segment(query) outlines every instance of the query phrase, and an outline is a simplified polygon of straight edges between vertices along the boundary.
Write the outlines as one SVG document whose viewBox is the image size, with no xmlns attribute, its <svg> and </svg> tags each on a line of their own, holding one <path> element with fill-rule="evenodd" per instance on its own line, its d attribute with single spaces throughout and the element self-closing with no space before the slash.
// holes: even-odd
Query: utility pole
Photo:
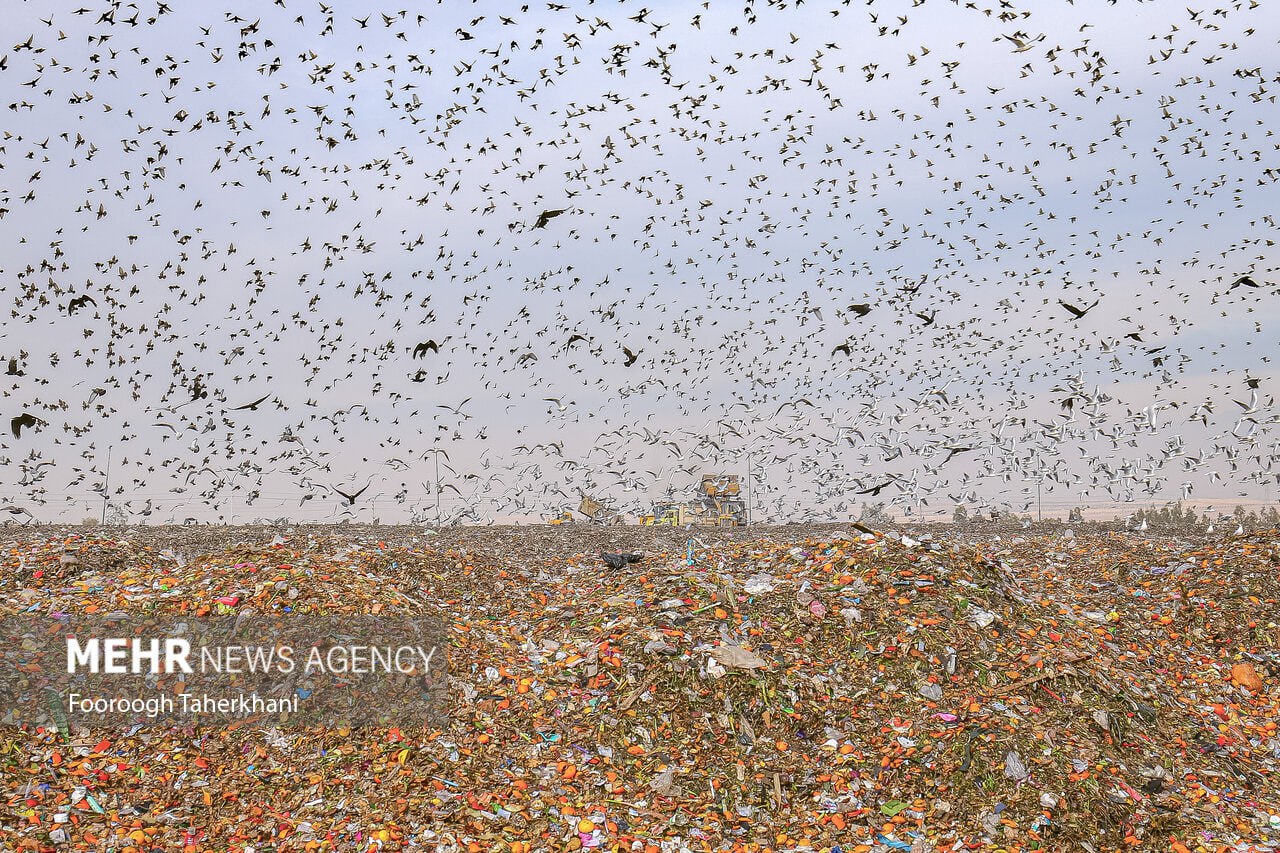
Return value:
<svg viewBox="0 0 1280 853">
<path fill-rule="evenodd" d="M 101 524 L 105 526 L 106 520 L 106 515 L 109 498 L 109 480 L 111 461 L 112 447 L 109 445 L 106 469 L 104 475 L 103 505 L 102 510 Z"/>
<path fill-rule="evenodd" d="M 1035 478 L 1037 493 L 1037 521 L 1043 521 L 1042 510 L 1042 488 L 1045 471 L 1041 460 L 1037 473 L 1037 477 Z M 1031 477 L 1025 475 L 1022 479 L 1023 482 L 1031 482 Z"/>
<path fill-rule="evenodd" d="M 441 490 L 439 464 L 439 458 L 441 453 L 445 453 L 447 459 L 448 455 L 442 448 L 434 447 L 424 451 L 424 456 L 428 451 L 434 455 L 435 504 L 435 521 L 437 528 L 440 524 L 441 518 Z"/>
<path fill-rule="evenodd" d="M 234 501 L 234 472 L 228 468 L 224 468 L 222 472 L 224 476 L 224 483 L 229 483 L 230 489 L 228 493 L 228 508 L 227 517 L 223 524 L 230 526 L 234 525 L 234 514 L 235 510 Z"/>
</svg>

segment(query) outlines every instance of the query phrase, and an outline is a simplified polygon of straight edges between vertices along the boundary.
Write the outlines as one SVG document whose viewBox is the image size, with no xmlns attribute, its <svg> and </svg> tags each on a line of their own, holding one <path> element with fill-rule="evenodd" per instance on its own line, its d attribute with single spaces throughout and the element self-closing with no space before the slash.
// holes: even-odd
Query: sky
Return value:
<svg viewBox="0 0 1280 853">
<path fill-rule="evenodd" d="M 271 519 L 478 522 L 545 519 L 591 493 L 633 512 L 665 493 L 687 494 L 702 472 L 750 473 L 758 520 L 847 518 L 872 501 L 925 517 L 949 517 L 954 506 L 1028 510 L 1039 482 L 1046 507 L 1117 506 L 1182 499 L 1223 506 L 1275 498 L 1278 267 L 1274 240 L 1276 39 L 1259 2 L 1190 9 L 1185 3 L 586 3 L 393 5 L 277 3 L 16 3 L 0 59 L 0 101 L 8 117 L 0 146 L 0 279 L 11 304 L 0 338 L 6 426 L 0 437 L 0 498 L 13 520 L 78 520 L 103 510 L 137 523 Z"/>
</svg>

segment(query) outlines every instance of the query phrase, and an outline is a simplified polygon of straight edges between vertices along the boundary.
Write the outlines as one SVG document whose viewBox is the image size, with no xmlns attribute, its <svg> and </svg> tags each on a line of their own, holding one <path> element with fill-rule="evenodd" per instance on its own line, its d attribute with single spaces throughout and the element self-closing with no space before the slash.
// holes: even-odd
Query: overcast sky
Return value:
<svg viewBox="0 0 1280 853">
<path fill-rule="evenodd" d="M 670 488 L 684 494 L 702 471 L 754 471 L 760 518 L 846 517 L 869 499 L 946 516 L 956 504 L 1025 508 L 1040 476 L 1049 506 L 1190 499 L 1223 504 L 1274 497 L 1278 283 L 1274 240 L 1276 36 L 1259 3 L 1190 10 L 1185 3 L 746 3 L 449 4 L 416 7 L 284 2 L 268 4 L 20 4 L 10 7 L 0 91 L 8 120 L 0 153 L 0 275 L 13 305 L 0 337 L 6 421 L 29 413 L 38 423 L 1 437 L 3 499 L 45 521 L 98 513 L 110 447 L 112 502 L 133 519 L 435 519 L 437 448 L 445 518 L 537 519 L 592 492 L 635 510 Z"/>
</svg>

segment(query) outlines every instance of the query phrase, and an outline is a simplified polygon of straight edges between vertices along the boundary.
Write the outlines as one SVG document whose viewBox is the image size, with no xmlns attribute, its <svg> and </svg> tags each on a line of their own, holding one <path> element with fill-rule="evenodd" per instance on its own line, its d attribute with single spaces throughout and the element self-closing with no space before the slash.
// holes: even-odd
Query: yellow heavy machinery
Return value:
<svg viewBox="0 0 1280 853">
<path fill-rule="evenodd" d="M 641 516 L 641 524 L 651 526 L 669 526 L 678 527 L 690 523 L 695 523 L 689 513 L 689 507 L 682 502 L 667 502 L 654 503 L 651 513 Z"/>
<path fill-rule="evenodd" d="M 578 508 L 578 512 L 584 516 L 591 523 L 602 525 L 618 524 L 622 522 L 621 516 L 611 508 L 590 496 L 584 494 Z"/>
<path fill-rule="evenodd" d="M 746 506 L 741 493 L 741 482 L 738 475 L 703 474 L 697 493 L 697 500 L 691 503 L 671 500 L 660 501 L 654 504 L 651 512 L 641 517 L 641 524 L 657 526 L 683 526 L 687 525 L 731 527 L 746 524 Z"/>
<path fill-rule="evenodd" d="M 702 495 L 705 523 L 723 527 L 739 526 L 746 523 L 746 507 L 741 491 L 741 483 L 738 475 L 722 475 L 703 474 L 700 489 Z"/>
</svg>

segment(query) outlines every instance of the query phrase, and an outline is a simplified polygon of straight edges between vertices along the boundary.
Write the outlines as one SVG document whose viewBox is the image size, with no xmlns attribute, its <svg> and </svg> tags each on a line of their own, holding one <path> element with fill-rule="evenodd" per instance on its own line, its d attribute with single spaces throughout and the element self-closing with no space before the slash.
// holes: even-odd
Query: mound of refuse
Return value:
<svg viewBox="0 0 1280 853">
<path fill-rule="evenodd" d="M 394 727 L 246 725 L 4 731 L 5 802 L 0 824 L 13 850 L 216 851 L 655 851 L 1214 850 L 1280 849 L 1280 625 L 1280 551 L 1276 531 L 1196 543 L 1116 533 L 996 535 L 934 531 L 933 537 L 825 530 L 808 538 L 734 537 L 603 561 L 624 549 L 596 539 L 575 556 L 524 547 L 503 554 L 455 534 L 448 547 L 337 534 L 286 536 L 186 555 L 159 546 L 85 536 L 9 543 L 0 580 L 0 611 L 6 614 L 119 611 L 360 615 L 428 612 L 444 620 L 449 632 L 447 719 Z"/>
</svg>

